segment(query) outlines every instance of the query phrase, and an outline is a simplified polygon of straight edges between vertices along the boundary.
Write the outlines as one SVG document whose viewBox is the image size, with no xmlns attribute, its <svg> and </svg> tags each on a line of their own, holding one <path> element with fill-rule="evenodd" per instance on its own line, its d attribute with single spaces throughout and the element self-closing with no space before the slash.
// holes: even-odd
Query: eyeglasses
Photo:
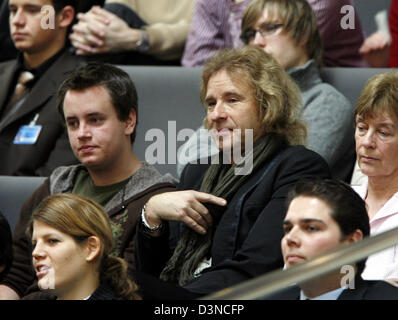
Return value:
<svg viewBox="0 0 398 320">
<path fill-rule="evenodd" d="M 258 29 L 250 29 L 243 33 L 242 33 L 240 37 L 242 41 L 246 44 L 247 44 L 253 40 L 258 32 L 264 38 L 274 34 L 279 28 L 283 27 L 283 24 L 278 23 L 280 24 L 264 24 Z"/>
</svg>

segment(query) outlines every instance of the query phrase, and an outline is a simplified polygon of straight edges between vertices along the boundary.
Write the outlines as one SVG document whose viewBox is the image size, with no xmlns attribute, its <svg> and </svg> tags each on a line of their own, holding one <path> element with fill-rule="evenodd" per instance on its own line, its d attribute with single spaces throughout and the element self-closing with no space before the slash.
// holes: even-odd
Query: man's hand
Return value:
<svg viewBox="0 0 398 320">
<path fill-rule="evenodd" d="M 185 191 L 181 191 L 164 193 L 154 196 L 147 202 L 146 209 L 146 221 L 152 226 L 159 225 L 164 220 L 180 221 L 184 223 L 189 227 L 201 234 L 205 234 L 207 229 L 212 225 L 212 218 L 207 208 L 201 203 L 212 203 L 216 205 L 223 206 L 227 203 L 225 199 L 206 193 L 190 190 Z"/>
<path fill-rule="evenodd" d="M 12 289 L 9 287 L 5 285 L 0 285 L 0 300 L 18 300 L 20 299 L 18 294 Z"/>
<path fill-rule="evenodd" d="M 366 60 L 370 67 L 376 67 L 380 68 L 382 67 L 386 67 L 389 56 L 390 45 L 390 41 L 388 37 L 381 31 L 377 31 L 371 35 L 367 38 L 359 49 L 359 53 L 364 56 L 365 60 Z"/>
<path fill-rule="evenodd" d="M 77 49 L 76 54 L 81 55 L 95 54 L 113 52 L 117 52 L 136 49 L 136 42 L 141 39 L 141 31 L 137 29 L 133 29 L 128 26 L 128 24 L 117 16 L 99 7 L 93 7 L 90 11 L 84 14 L 78 14 L 78 18 L 79 22 L 73 26 L 73 32 L 70 36 L 70 39 L 73 45 Z"/>
</svg>

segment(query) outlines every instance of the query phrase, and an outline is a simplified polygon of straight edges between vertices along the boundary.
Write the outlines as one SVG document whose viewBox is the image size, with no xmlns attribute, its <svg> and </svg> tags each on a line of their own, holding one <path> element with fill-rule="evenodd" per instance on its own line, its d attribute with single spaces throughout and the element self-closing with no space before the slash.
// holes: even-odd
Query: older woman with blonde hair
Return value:
<svg viewBox="0 0 398 320">
<path fill-rule="evenodd" d="M 398 226 L 398 72 L 390 72 L 376 75 L 369 79 L 362 92 L 357 102 L 355 110 L 355 131 L 356 149 L 358 165 L 363 174 L 369 178 L 362 186 L 353 187 L 365 201 L 367 205 L 372 235 L 378 234 Z M 396 283 L 398 279 L 398 245 L 369 256 L 362 277 L 367 280 L 390 280 Z"/>
<path fill-rule="evenodd" d="M 31 236 L 33 249 L 32 255 L 34 267 L 38 281 L 38 285 L 41 290 L 49 289 L 60 300 L 101 300 L 140 299 L 136 292 L 137 286 L 127 275 L 127 265 L 125 261 L 111 254 L 114 241 L 110 222 L 106 213 L 102 207 L 90 199 L 79 195 L 65 193 L 52 195 L 44 199 L 34 211 L 27 232 Z"/>
</svg>

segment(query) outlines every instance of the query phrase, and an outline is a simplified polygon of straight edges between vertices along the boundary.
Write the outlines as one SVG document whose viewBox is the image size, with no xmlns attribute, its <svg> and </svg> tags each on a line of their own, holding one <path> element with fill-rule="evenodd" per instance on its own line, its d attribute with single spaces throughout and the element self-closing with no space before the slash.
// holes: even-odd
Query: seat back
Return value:
<svg viewBox="0 0 398 320">
<path fill-rule="evenodd" d="M 202 123 L 205 116 L 205 112 L 200 101 L 200 90 L 201 68 L 187 68 L 168 66 L 121 66 L 131 77 L 137 89 L 138 95 L 138 122 L 136 139 L 133 146 L 134 150 L 139 158 L 148 162 L 157 161 L 153 165 L 162 173 L 170 173 L 177 177 L 176 168 L 176 154 L 179 148 L 188 138 L 183 136 L 187 129 L 196 130 Z M 178 140 L 177 134 L 181 135 Z"/>
<path fill-rule="evenodd" d="M 377 74 L 385 72 L 390 72 L 395 69 L 381 68 L 323 68 L 321 71 L 321 76 L 324 81 L 331 84 L 333 86 L 344 95 L 348 98 L 354 108 L 358 98 L 366 83 L 368 79 Z"/>
<path fill-rule="evenodd" d="M 15 225 L 19 217 L 21 209 L 24 203 L 32 194 L 44 181 L 47 178 L 43 177 L 24 177 L 4 176 L 0 176 L 0 210 L 4 215 L 7 219 L 9 223 L 12 231 L 14 229 Z"/>
</svg>

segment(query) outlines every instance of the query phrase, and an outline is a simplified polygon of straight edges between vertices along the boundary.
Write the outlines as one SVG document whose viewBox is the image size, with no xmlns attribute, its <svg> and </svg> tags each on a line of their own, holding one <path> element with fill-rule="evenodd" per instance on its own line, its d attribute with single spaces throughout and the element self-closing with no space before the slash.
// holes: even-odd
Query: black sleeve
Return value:
<svg viewBox="0 0 398 320">
<path fill-rule="evenodd" d="M 286 212 L 286 200 L 288 192 L 296 182 L 303 179 L 320 178 L 330 178 L 330 170 L 325 160 L 315 153 L 304 148 L 286 153 L 280 162 L 265 179 L 274 181 L 271 194 L 264 194 L 269 200 L 261 210 L 258 217 L 250 229 L 246 238 L 236 250 L 232 257 L 210 268 L 198 278 L 187 284 L 185 288 L 195 293 L 208 294 L 250 279 L 283 267 L 283 259 L 281 251 L 281 240 L 283 236 L 283 229 L 282 225 Z M 247 200 L 243 205 L 244 214 L 249 214 L 251 210 L 255 210 Z M 261 192 L 264 185 L 260 184 L 256 189 Z"/>
</svg>

